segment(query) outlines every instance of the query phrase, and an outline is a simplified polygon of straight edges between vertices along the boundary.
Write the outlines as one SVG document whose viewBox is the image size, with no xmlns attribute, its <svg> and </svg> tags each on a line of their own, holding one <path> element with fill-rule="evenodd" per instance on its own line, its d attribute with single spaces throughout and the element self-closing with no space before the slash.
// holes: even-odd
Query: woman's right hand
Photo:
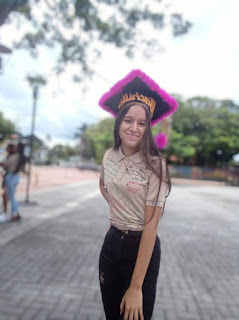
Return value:
<svg viewBox="0 0 239 320">
<path fill-rule="evenodd" d="M 129 287 L 127 291 L 125 293 L 122 299 L 120 306 L 120 315 L 121 313 L 121 316 L 124 311 L 124 316 L 123 320 L 144 320 L 142 303 L 143 301 L 142 289 Z"/>
</svg>

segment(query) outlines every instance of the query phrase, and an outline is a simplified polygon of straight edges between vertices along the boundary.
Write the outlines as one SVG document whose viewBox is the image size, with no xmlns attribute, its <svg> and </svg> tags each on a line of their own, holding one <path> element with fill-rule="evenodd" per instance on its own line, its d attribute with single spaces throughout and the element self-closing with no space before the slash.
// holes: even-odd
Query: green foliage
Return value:
<svg viewBox="0 0 239 320">
<path fill-rule="evenodd" d="M 76 138 L 81 138 L 83 135 L 85 130 L 87 129 L 88 125 L 86 124 L 82 124 L 81 126 L 77 128 L 77 131 L 74 136 Z"/>
<path fill-rule="evenodd" d="M 18 21 L 24 25 L 26 32 L 22 39 L 16 44 L 15 48 L 25 48 L 35 57 L 37 56 L 39 47 L 44 45 L 50 48 L 55 48 L 54 53 L 58 52 L 57 62 L 55 68 L 56 73 L 62 73 L 69 63 L 77 64 L 80 68 L 73 77 L 75 81 L 82 81 L 86 75 L 91 76 L 93 72 L 93 67 L 95 64 L 95 59 L 101 54 L 100 43 L 107 43 L 119 48 L 123 48 L 129 57 L 133 57 L 135 51 L 150 52 L 153 54 L 152 46 L 157 46 L 160 42 L 160 38 L 150 36 L 150 31 L 143 35 L 141 22 L 147 22 L 147 27 L 151 26 L 151 29 L 161 30 L 168 25 L 171 29 L 174 36 L 180 36 L 186 34 L 189 30 L 191 26 L 190 22 L 184 20 L 182 15 L 174 13 L 168 13 L 164 6 L 164 1 L 152 0 L 150 1 L 144 0 L 137 2 L 128 0 L 97 0 L 93 1 L 87 0 L 14 0 L 6 1 L 0 0 L 0 12 L 2 12 L 2 19 L 0 21 L 0 25 L 4 23 L 8 17 L 10 21 L 16 20 L 20 13 L 27 19 L 29 23 L 24 23 L 22 19 Z"/>
<path fill-rule="evenodd" d="M 173 129 L 169 145 L 166 150 L 168 156 L 173 155 L 179 158 L 184 158 L 184 163 L 194 163 L 198 165 L 208 165 L 212 166 L 226 164 L 231 160 L 233 155 L 239 152 L 239 106 L 229 100 L 219 101 L 203 97 L 196 97 L 185 101 L 180 97 L 178 97 L 179 107 L 178 111 L 172 116 L 173 120 Z"/>
<path fill-rule="evenodd" d="M 199 137 L 192 135 L 184 136 L 183 133 L 177 132 L 176 130 L 172 130 L 172 134 L 171 134 L 169 146 L 167 148 L 167 154 L 170 155 L 175 155 L 180 158 L 184 158 L 186 160 L 195 156 L 196 152 L 196 147 L 199 143 Z"/>
<path fill-rule="evenodd" d="M 239 106 L 229 100 L 219 101 L 203 97 L 196 97 L 186 100 L 179 96 L 175 96 L 179 103 L 179 107 L 172 117 L 172 130 L 168 145 L 164 150 L 169 160 L 171 156 L 176 157 L 180 163 L 188 164 L 216 166 L 224 165 L 230 162 L 234 154 L 239 153 Z M 95 158 L 98 164 L 101 162 L 104 152 L 109 148 L 113 146 L 113 138 L 114 118 L 110 118 L 102 120 L 98 123 L 85 128 L 84 125 L 80 128 L 81 147 L 81 155 L 87 158 Z M 162 124 L 160 123 L 151 128 L 154 136 L 162 130 Z"/>
<path fill-rule="evenodd" d="M 159 123 L 157 124 L 153 127 L 152 128 L 152 132 L 153 136 L 154 136 L 163 130 L 161 128 L 161 123 Z"/>
<path fill-rule="evenodd" d="M 7 135 L 15 132 L 15 124 L 9 120 L 5 119 L 2 112 L 0 112 L 0 141 L 4 139 L 6 136 Z"/>
<path fill-rule="evenodd" d="M 79 150 L 76 148 L 66 145 L 65 146 L 63 145 L 58 144 L 52 148 L 50 154 L 51 152 L 51 160 L 57 160 L 61 159 L 64 160 L 68 160 L 70 156 L 73 156 L 79 154 Z"/>
<path fill-rule="evenodd" d="M 89 126 L 83 133 L 81 137 L 81 142 L 80 147 L 81 151 L 81 155 L 86 158 L 95 158 L 97 163 L 101 163 L 103 156 L 105 151 L 113 146 L 113 142 L 114 118 L 108 118 L 103 120 L 96 124 Z"/>
<path fill-rule="evenodd" d="M 9 14 L 13 11 L 15 11 L 23 13 L 28 11 L 26 8 L 28 4 L 28 0 L 0 0 L 0 26 L 4 24 Z"/>
</svg>

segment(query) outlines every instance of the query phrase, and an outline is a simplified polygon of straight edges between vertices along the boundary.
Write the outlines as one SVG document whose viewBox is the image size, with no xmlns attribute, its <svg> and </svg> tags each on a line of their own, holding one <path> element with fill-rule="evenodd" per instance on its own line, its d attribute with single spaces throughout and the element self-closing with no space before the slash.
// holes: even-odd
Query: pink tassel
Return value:
<svg viewBox="0 0 239 320">
<path fill-rule="evenodd" d="M 157 134 L 154 138 L 155 143 L 158 148 L 158 149 L 162 149 L 166 147 L 168 143 L 168 141 L 167 136 L 163 133 L 161 132 Z"/>
</svg>

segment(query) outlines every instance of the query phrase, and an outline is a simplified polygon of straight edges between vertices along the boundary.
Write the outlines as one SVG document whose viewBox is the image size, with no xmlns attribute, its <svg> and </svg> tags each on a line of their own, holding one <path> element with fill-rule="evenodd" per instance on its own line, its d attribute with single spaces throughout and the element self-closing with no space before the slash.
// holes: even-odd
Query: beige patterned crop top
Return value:
<svg viewBox="0 0 239 320">
<path fill-rule="evenodd" d="M 144 226 L 145 206 L 154 206 L 158 192 L 159 184 L 159 179 L 151 170 L 147 168 L 140 156 L 139 152 L 129 157 L 124 156 L 120 147 L 118 151 L 116 151 L 111 148 L 105 153 L 102 164 L 100 177 L 103 179 L 108 202 L 110 207 L 109 214 L 110 223 L 121 230 L 143 230 Z M 157 200 L 156 206 L 163 207 L 168 189 L 168 184 L 162 181 L 160 192 L 159 196 Z M 163 169 L 165 172 L 165 160 L 163 160 Z"/>
</svg>

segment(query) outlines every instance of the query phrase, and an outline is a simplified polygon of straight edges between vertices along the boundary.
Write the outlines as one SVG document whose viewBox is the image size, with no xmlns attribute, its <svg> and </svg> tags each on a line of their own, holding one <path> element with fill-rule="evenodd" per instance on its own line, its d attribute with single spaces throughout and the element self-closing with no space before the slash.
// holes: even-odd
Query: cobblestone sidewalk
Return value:
<svg viewBox="0 0 239 320">
<path fill-rule="evenodd" d="M 98 282 L 98 257 L 105 233 L 108 227 L 107 205 L 99 193 L 97 179 L 73 185 L 44 190 L 33 194 L 31 200 L 37 203 L 27 206 L 21 201 L 22 222 L 0 225 L 0 320 L 103 320 L 104 318 Z M 238 249 L 239 211 L 238 188 L 215 186 L 175 185 L 167 202 L 165 213 L 159 226 L 159 233 L 161 240 L 162 257 L 158 284 L 158 288 L 153 320 L 237 320 L 239 312 L 239 282 L 239 253 Z"/>
</svg>

